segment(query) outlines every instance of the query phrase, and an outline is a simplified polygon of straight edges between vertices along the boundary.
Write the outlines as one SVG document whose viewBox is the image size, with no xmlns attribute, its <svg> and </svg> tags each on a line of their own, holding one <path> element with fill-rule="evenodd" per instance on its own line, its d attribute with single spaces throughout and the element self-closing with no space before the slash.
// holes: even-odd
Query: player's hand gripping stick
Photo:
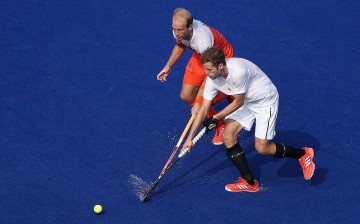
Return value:
<svg viewBox="0 0 360 224">
<path fill-rule="evenodd" d="M 205 133 L 207 133 L 211 130 L 213 130 L 217 128 L 219 120 L 212 117 L 212 118 L 207 119 L 203 124 L 203 125 L 206 129 Z"/>
<path fill-rule="evenodd" d="M 206 133 L 207 128 L 205 126 L 195 137 L 192 141 L 192 145 L 194 146 L 199 139 Z M 181 158 L 189 152 L 189 151 L 187 148 L 183 150 L 179 153 L 178 158 Z"/>
</svg>

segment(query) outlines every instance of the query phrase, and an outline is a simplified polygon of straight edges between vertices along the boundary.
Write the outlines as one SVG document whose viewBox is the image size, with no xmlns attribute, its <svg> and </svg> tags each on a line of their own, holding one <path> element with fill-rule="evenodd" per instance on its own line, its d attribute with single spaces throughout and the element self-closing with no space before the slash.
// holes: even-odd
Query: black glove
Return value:
<svg viewBox="0 0 360 224">
<path fill-rule="evenodd" d="M 214 118 L 210 118 L 206 120 L 203 124 L 206 128 L 205 134 L 206 133 L 207 133 L 211 130 L 217 129 L 216 128 L 218 124 L 219 120 Z"/>
</svg>

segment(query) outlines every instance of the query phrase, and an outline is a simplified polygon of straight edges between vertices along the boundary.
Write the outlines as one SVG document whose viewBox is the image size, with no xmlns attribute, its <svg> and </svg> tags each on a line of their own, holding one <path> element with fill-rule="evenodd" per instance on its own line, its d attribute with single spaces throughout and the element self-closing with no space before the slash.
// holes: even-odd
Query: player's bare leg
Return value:
<svg viewBox="0 0 360 224">
<path fill-rule="evenodd" d="M 275 155 L 276 150 L 276 146 L 275 143 L 273 143 L 267 140 L 262 139 L 255 137 L 255 147 L 256 149 L 259 154 L 270 155 Z"/>
<path fill-rule="evenodd" d="M 192 85 L 187 84 L 183 84 L 182 87 L 181 93 L 180 94 L 180 98 L 185 102 L 190 105 L 191 105 L 195 102 L 197 94 L 199 90 L 199 87 Z"/>
<path fill-rule="evenodd" d="M 239 133 L 242 129 L 242 126 L 237 122 L 231 119 L 227 119 L 225 122 L 225 128 L 223 134 L 223 140 L 226 147 L 226 148 L 230 148 L 231 147 L 237 143 L 237 137 Z"/>
</svg>

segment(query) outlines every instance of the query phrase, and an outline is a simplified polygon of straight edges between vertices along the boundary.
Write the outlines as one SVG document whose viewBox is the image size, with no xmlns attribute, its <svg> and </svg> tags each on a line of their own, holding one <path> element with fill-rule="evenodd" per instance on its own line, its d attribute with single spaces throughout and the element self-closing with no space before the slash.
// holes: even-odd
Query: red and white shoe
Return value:
<svg viewBox="0 0 360 224">
<path fill-rule="evenodd" d="M 303 147 L 304 152 L 305 150 L 305 155 L 302 156 L 299 160 L 299 162 L 302 168 L 305 180 L 309 180 L 312 177 L 315 170 L 315 165 L 313 161 L 314 156 L 314 152 L 312 148 Z"/>
<path fill-rule="evenodd" d="M 224 119 L 220 120 L 216 129 L 216 131 L 215 135 L 212 140 L 212 143 L 215 145 L 219 145 L 223 144 L 222 134 L 224 130 L 225 124 L 224 120 L 222 120 Z"/>
<path fill-rule="evenodd" d="M 253 192 L 251 193 L 257 192 L 260 190 L 258 181 L 256 179 L 254 185 L 250 185 L 244 178 L 240 177 L 236 182 L 232 184 L 227 184 L 224 189 L 230 192 Z"/>
</svg>

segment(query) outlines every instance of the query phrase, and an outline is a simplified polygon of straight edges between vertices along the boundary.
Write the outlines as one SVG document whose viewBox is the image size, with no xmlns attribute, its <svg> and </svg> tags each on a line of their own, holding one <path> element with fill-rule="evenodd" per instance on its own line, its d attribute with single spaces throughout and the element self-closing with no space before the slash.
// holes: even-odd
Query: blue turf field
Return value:
<svg viewBox="0 0 360 224">
<path fill-rule="evenodd" d="M 360 49 L 360 2 L 356 0 L 287 1 L 283 0 L 267 1 L 254 0 L 210 1 L 112 1 L 1 0 L 0 5 L 0 213 L 1 223 L 58 223 L 262 223 L 359 223 L 359 167 L 360 123 L 359 119 Z M 180 6 L 189 9 L 196 18 L 214 27 L 224 34 L 234 47 L 236 56 L 247 58 L 261 67 L 276 85 L 280 94 L 280 104 L 276 140 L 300 147 L 307 145 L 315 149 L 316 171 L 311 181 L 304 180 L 297 161 L 289 159 L 281 160 L 258 155 L 253 148 L 253 133 L 242 133 L 239 138 L 246 151 L 249 163 L 262 186 L 261 193 L 251 194 L 225 192 L 224 185 L 237 179 L 238 173 L 227 158 L 223 146 L 214 146 L 210 143 L 212 134 L 202 138 L 192 152 L 172 168 L 159 184 L 151 201 L 141 204 L 135 193 L 137 185 L 136 178 L 149 182 L 154 181 L 168 158 L 190 116 L 190 109 L 179 97 L 184 68 L 190 55 L 189 50 L 173 69 L 166 83 L 157 82 L 156 76 L 166 63 L 174 43 L 171 31 L 172 10 Z M 103 204 L 104 214 L 97 215 L 91 210 L 96 203 Z M 216 107 L 220 110 L 226 103 Z"/>
</svg>

